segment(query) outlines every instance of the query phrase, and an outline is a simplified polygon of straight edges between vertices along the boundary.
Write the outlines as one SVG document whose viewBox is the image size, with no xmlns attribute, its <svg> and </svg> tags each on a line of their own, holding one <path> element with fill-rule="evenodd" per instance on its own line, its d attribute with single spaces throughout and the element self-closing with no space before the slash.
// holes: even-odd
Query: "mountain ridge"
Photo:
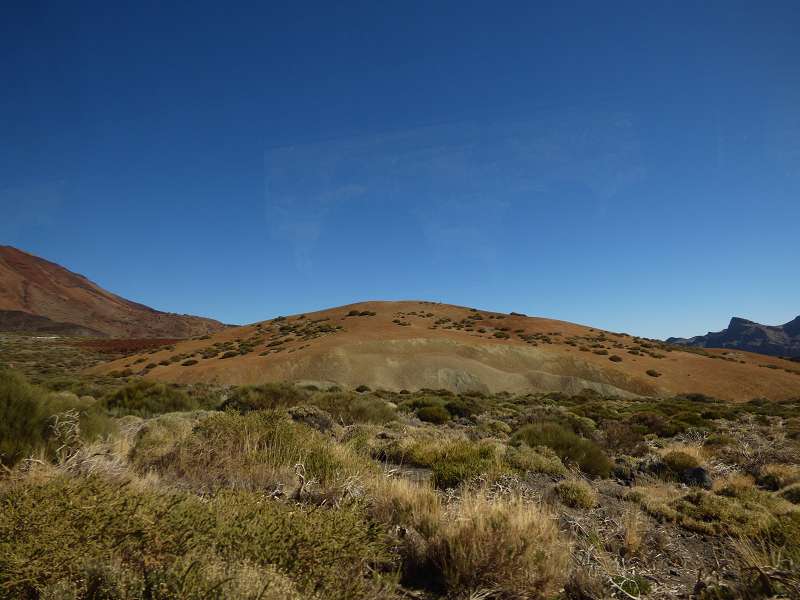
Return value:
<svg viewBox="0 0 800 600">
<path fill-rule="evenodd" d="M 0 244 L 0 330 L 41 332 L 95 337 L 127 337 L 181 338 L 214 333 L 226 327 L 222 323 L 208 318 L 164 312 L 124 298 L 104 289 L 84 275 L 73 272 L 54 262 L 10 246 Z"/>
<path fill-rule="evenodd" d="M 732 317 L 727 328 L 716 332 L 710 331 L 704 335 L 700 335 L 689 338 L 668 338 L 666 342 L 678 345 L 706 348 L 718 348 L 742 350 L 772 356 L 782 356 L 792 358 L 800 358 L 800 316 L 782 325 L 765 325 L 740 317 Z"/>
</svg>

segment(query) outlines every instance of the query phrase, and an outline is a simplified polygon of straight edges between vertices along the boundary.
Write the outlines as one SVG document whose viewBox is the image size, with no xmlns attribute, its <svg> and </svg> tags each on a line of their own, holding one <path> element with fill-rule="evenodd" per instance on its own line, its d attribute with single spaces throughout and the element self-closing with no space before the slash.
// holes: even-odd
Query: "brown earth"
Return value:
<svg viewBox="0 0 800 600">
<path fill-rule="evenodd" d="M 220 331 L 226 327 L 217 321 L 200 317 L 162 312 L 122 298 L 103 289 L 83 276 L 72 272 L 56 264 L 9 246 L 0 246 L 0 329 L 7 331 L 47 332 L 69 335 L 134 338 L 183 338 Z"/>
<path fill-rule="evenodd" d="M 605 394 L 663 396 L 684 393 L 700 393 L 727 400 L 742 401 L 758 397 L 778 399 L 800 396 L 800 368 L 789 361 L 745 352 L 674 347 L 659 342 L 555 320 L 486 311 L 428 302 L 406 301 L 402 302 L 366 302 L 224 330 L 206 339 L 186 340 L 171 348 L 131 356 L 90 369 L 97 373 L 130 370 L 153 380 L 188 383 L 254 384 L 281 380 L 352 387 L 363 385 L 390 390 L 436 388 L 498 392 L 558 391 L 575 392 L 589 388 Z"/>
</svg>

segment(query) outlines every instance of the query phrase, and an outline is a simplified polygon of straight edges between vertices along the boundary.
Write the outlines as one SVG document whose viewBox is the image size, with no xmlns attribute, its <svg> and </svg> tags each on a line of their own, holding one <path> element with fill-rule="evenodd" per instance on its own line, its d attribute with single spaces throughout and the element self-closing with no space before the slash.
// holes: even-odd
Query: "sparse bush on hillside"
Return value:
<svg viewBox="0 0 800 600">
<path fill-rule="evenodd" d="M 523 444 L 518 446 L 512 446 L 507 448 L 504 460 L 511 468 L 523 474 L 530 473 L 542 473 L 557 476 L 566 476 L 567 470 L 559 458 L 552 449 L 543 446 L 535 449 Z"/>
<path fill-rule="evenodd" d="M 443 424 L 450 420 L 451 416 L 449 412 L 443 407 L 439 405 L 433 405 L 429 406 L 424 406 L 418 409 L 416 414 L 420 420 L 434 424 Z"/>
<path fill-rule="evenodd" d="M 683 451 L 678 450 L 674 450 L 665 454 L 662 458 L 668 469 L 674 474 L 679 475 L 688 469 L 696 468 L 700 464 L 697 458 L 693 455 Z"/>
<path fill-rule="evenodd" d="M 599 446 L 593 442 L 576 434 L 557 423 L 547 422 L 523 426 L 515 435 L 516 440 L 526 443 L 529 447 L 545 446 L 551 448 L 561 459 L 575 464 L 586 474 L 595 477 L 606 477 L 610 474 L 612 463 Z"/>
<path fill-rule="evenodd" d="M 480 405 L 473 399 L 461 397 L 444 403 L 444 408 L 454 417 L 458 417 L 469 418 L 480 412 Z"/>
<path fill-rule="evenodd" d="M 113 431 L 113 425 L 100 411 L 100 406 L 91 399 L 83 400 L 69 392 L 49 392 L 41 387 L 29 384 L 23 375 L 12 371 L 0 369 L 0 464 L 12 465 L 24 458 L 43 452 L 45 458 L 52 458 L 58 443 L 54 438 L 53 424 L 55 416 L 70 411 L 76 411 L 79 417 L 79 428 L 85 439 Z"/>
<path fill-rule="evenodd" d="M 193 410 L 199 408 L 196 400 L 177 388 L 161 383 L 156 383 L 144 380 L 140 380 L 122 387 L 105 400 L 105 407 L 113 414 L 119 416 L 125 415 L 150 416 L 163 413 Z"/>
<path fill-rule="evenodd" d="M 440 488 L 453 488 L 478 476 L 503 469 L 502 459 L 495 446 L 485 443 L 477 443 L 464 440 L 457 440 L 439 447 L 430 464 L 434 484 Z"/>
<path fill-rule="evenodd" d="M 29 456 L 46 444 L 48 433 L 50 413 L 46 411 L 43 400 L 43 393 L 29 384 L 22 375 L 9 371 L 1 370 L 0 375 L 0 463 L 10 465 L 25 457 Z"/>
<path fill-rule="evenodd" d="M 174 449 L 157 461 L 157 471 L 198 488 L 215 490 L 224 488 L 292 491 L 299 497 L 314 497 L 318 494 L 339 494 L 339 488 L 349 477 L 377 470 L 377 465 L 302 424 L 292 421 L 284 411 L 261 410 L 241 415 L 233 412 L 215 413 L 199 421 L 190 434 L 178 442 Z"/>
<path fill-rule="evenodd" d="M 559 500 L 566 505 L 573 508 L 592 508 L 597 505 L 598 500 L 596 492 L 588 482 L 580 479 L 563 480 L 554 486 L 553 491 Z"/>
<path fill-rule="evenodd" d="M 397 415 L 395 408 L 381 398 L 371 395 L 364 395 L 345 392 L 320 392 L 311 397 L 308 402 L 327 412 L 336 420 L 345 425 L 349 425 L 357 423 L 374 423 L 379 424 L 386 423 L 395 419 Z"/>
<path fill-rule="evenodd" d="M 646 371 L 646 374 L 652 377 L 660 377 L 661 375 L 661 373 L 656 370 L 652 369 L 650 369 Z"/>
<path fill-rule="evenodd" d="M 242 413 L 288 407 L 305 402 L 309 395 L 299 388 L 287 383 L 268 383 L 255 386 L 242 386 L 235 388 L 231 394 L 220 406 L 220 410 L 232 410 Z"/>
</svg>

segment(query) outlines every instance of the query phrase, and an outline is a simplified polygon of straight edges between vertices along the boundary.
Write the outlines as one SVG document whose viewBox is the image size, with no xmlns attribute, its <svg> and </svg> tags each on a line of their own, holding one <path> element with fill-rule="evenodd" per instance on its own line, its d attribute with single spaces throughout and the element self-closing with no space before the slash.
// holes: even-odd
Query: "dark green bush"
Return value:
<svg viewBox="0 0 800 600">
<path fill-rule="evenodd" d="M 480 406 L 472 399 L 461 397 L 447 402 L 446 401 L 444 408 L 454 417 L 461 417 L 468 418 L 480 412 Z"/>
<path fill-rule="evenodd" d="M 228 398 L 220 406 L 220 410 L 232 410 L 242 413 L 261 410 L 266 410 L 287 407 L 303 403 L 307 400 L 308 394 L 295 386 L 285 383 L 269 383 L 255 386 L 242 386 L 235 389 Z"/>
<path fill-rule="evenodd" d="M 688 469 L 694 468 L 699 466 L 698 460 L 693 456 L 684 452 L 673 450 L 663 456 L 663 460 L 668 469 L 675 475 L 679 476 Z"/>
<path fill-rule="evenodd" d="M 544 422 L 524 426 L 516 432 L 514 439 L 531 447 L 544 446 L 551 448 L 563 461 L 575 463 L 585 474 L 596 477 L 606 477 L 610 474 L 613 464 L 600 447 L 592 441 L 582 437 L 558 423 Z"/>
<path fill-rule="evenodd" d="M 439 405 L 433 405 L 431 406 L 425 406 L 417 410 L 417 415 L 420 420 L 435 424 L 443 424 L 450 420 L 450 413 L 443 407 Z"/>
<path fill-rule="evenodd" d="M 321 392 L 311 397 L 308 402 L 329 413 L 335 420 L 347 425 L 358 423 L 373 423 L 382 424 L 393 420 L 397 417 L 395 408 L 382 399 L 373 395 L 363 395 L 344 392 Z"/>
<path fill-rule="evenodd" d="M 499 467 L 500 463 L 495 452 L 495 448 L 490 445 L 459 440 L 448 444 L 438 452 L 431 462 L 432 478 L 434 484 L 442 489 L 455 487 L 495 468 Z"/>
<path fill-rule="evenodd" d="M 101 413 L 98 404 L 81 400 L 69 393 L 52 393 L 43 388 L 29 384 L 23 375 L 9 370 L 0 370 L 0 464 L 11 465 L 24 458 L 42 452 L 46 458 L 53 458 L 57 442 L 54 438 L 53 424 L 55 415 L 70 411 L 77 411 L 79 416 L 79 426 L 84 438 L 90 438 L 113 430 L 113 424 Z"/>
<path fill-rule="evenodd" d="M 23 376 L 17 373 L 5 370 L 0 372 L 0 461 L 4 464 L 14 464 L 17 460 L 30 455 L 45 445 L 48 433 L 48 423 L 50 415 L 45 409 L 42 391 L 27 383 Z"/>
<path fill-rule="evenodd" d="M 182 391 L 174 387 L 161 383 L 139 380 L 118 390 L 105 400 L 105 405 L 110 412 L 118 416 L 125 415 L 136 415 L 145 417 L 168 412 L 176 412 L 194 410 L 198 408 L 197 402 Z"/>
</svg>

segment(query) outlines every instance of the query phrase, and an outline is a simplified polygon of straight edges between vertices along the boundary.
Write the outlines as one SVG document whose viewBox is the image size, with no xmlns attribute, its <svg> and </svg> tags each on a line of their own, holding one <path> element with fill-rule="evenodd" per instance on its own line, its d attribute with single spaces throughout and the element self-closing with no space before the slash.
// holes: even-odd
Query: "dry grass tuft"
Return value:
<svg viewBox="0 0 800 600">
<path fill-rule="evenodd" d="M 592 508 L 596 506 L 598 502 L 597 492 L 587 481 L 580 479 L 572 479 L 559 482 L 553 488 L 553 492 L 556 498 L 567 506 L 574 508 Z"/>
<path fill-rule="evenodd" d="M 569 558 L 569 543 L 560 536 L 552 515 L 540 506 L 525 503 L 517 499 L 488 500 L 482 492 L 466 494 L 450 512 L 430 541 L 429 558 L 440 573 L 447 589 L 464 593 L 483 591 L 495 598 L 547 598 L 557 591 L 563 580 Z"/>
</svg>

